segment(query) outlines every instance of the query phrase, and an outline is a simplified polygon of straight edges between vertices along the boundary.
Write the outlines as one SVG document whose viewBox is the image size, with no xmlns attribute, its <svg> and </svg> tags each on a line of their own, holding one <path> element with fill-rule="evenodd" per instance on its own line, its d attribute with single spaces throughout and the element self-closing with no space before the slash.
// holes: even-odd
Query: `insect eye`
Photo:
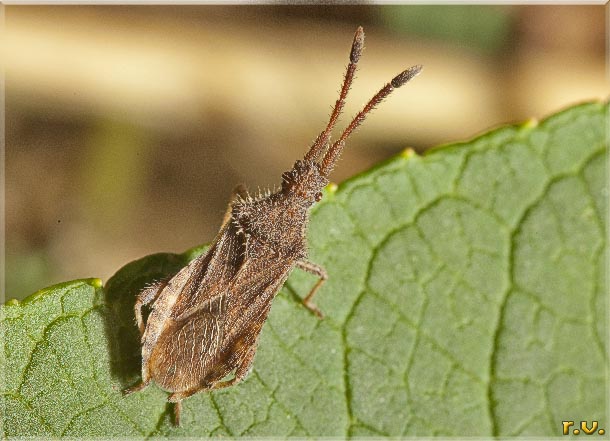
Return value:
<svg viewBox="0 0 610 441">
<path fill-rule="evenodd" d="M 318 192 L 315 196 L 315 201 L 318 202 L 322 199 L 322 195 L 323 196 L 321 192 Z"/>
</svg>

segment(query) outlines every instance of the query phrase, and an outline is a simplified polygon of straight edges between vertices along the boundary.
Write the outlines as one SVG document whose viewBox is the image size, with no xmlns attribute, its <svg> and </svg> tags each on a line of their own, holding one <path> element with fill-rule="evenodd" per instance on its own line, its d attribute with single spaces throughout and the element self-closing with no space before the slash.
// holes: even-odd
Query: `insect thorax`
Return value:
<svg viewBox="0 0 610 441">
<path fill-rule="evenodd" d="M 328 178 L 321 173 L 319 164 L 315 162 L 306 160 L 297 160 L 291 170 L 282 174 L 282 192 L 286 198 L 295 203 L 305 204 L 309 207 L 322 198 L 321 190 L 329 183 Z"/>
<path fill-rule="evenodd" d="M 308 219 L 308 212 L 310 204 L 299 204 L 292 201 L 280 191 L 264 198 L 240 202 L 234 205 L 232 212 L 233 223 L 239 232 L 255 242 L 248 241 L 254 245 L 267 246 L 284 255 L 290 255 L 299 258 L 306 256 L 305 230 Z"/>
</svg>

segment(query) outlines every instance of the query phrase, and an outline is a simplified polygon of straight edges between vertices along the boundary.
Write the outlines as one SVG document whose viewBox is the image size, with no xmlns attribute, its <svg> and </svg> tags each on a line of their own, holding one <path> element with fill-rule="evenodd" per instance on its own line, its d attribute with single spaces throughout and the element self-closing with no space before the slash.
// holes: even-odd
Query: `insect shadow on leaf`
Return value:
<svg viewBox="0 0 610 441">
<path fill-rule="evenodd" d="M 183 255 L 168 253 L 158 253 L 130 263 L 121 268 L 105 285 L 105 302 L 104 325 L 107 338 L 110 363 L 111 375 L 118 380 L 122 389 L 132 384 L 138 379 L 141 373 L 141 350 L 140 335 L 136 326 L 133 312 L 137 295 L 144 289 L 154 283 L 172 276 L 188 263 L 189 259 Z"/>
<path fill-rule="evenodd" d="M 355 34 L 341 90 L 326 127 L 316 139 L 302 160 L 297 160 L 292 169 L 282 174 L 281 188 L 276 192 L 252 197 L 242 185 L 236 188 L 220 229 L 207 252 L 196 258 L 169 279 L 161 280 L 142 289 L 137 296 L 134 311 L 141 339 L 141 382 L 125 390 L 125 395 L 140 391 L 152 381 L 170 393 L 168 401 L 174 403 L 175 424 L 179 425 L 182 400 L 198 392 L 226 388 L 242 381 L 251 370 L 261 330 L 267 318 L 273 299 L 295 267 L 318 276 L 318 281 L 302 301 L 303 305 L 319 318 L 324 316 L 312 299 L 328 278 L 326 270 L 307 259 L 306 230 L 311 206 L 321 200 L 323 190 L 348 138 L 372 110 L 390 94 L 420 73 L 421 66 L 414 66 L 400 73 L 376 93 L 343 131 L 337 140 L 331 144 L 331 133 L 342 111 L 363 49 L 364 31 L 360 26 Z M 150 311 L 147 317 L 143 314 L 146 306 Z"/>
</svg>

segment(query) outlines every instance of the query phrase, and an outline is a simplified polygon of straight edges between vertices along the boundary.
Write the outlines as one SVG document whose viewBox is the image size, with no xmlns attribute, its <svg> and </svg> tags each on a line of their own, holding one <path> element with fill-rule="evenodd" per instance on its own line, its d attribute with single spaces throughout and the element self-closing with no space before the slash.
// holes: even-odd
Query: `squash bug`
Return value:
<svg viewBox="0 0 610 441">
<path fill-rule="evenodd" d="M 421 72 L 420 64 L 401 72 L 373 96 L 334 143 L 330 142 L 331 133 L 342 111 L 363 49 L 364 30 L 360 26 L 355 34 L 341 90 L 326 127 L 316 139 L 302 160 L 297 160 L 292 169 L 282 174 L 281 188 L 277 192 L 251 197 L 243 186 L 236 187 L 219 232 L 207 252 L 196 258 L 168 280 L 158 282 L 145 288 L 136 298 L 135 315 L 141 336 L 142 382 L 126 390 L 126 394 L 141 390 L 153 380 L 163 389 L 171 393 L 167 400 L 174 403 L 175 424 L 179 425 L 182 400 L 200 391 L 210 391 L 231 386 L 243 380 L 251 369 L 260 333 L 268 315 L 273 300 L 295 266 L 320 278 L 302 302 L 315 315 L 322 319 L 322 313 L 313 302 L 313 297 L 328 277 L 325 269 L 307 259 L 306 234 L 310 207 L 322 199 L 322 190 L 329 182 L 328 178 L 350 135 L 382 100 Z M 145 321 L 141 310 L 148 305 L 150 311 Z"/>
</svg>

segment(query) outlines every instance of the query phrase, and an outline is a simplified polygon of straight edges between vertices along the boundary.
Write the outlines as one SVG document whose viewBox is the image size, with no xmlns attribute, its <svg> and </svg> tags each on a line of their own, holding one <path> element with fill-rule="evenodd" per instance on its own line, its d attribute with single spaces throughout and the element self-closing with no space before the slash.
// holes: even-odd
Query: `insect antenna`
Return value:
<svg viewBox="0 0 610 441">
<path fill-rule="evenodd" d="M 333 143 L 326 153 L 321 163 L 320 171 L 324 175 L 328 175 L 332 170 L 337 160 L 345 145 L 345 141 L 350 135 L 365 119 L 368 114 L 380 103 L 391 94 L 393 90 L 402 86 L 420 73 L 422 69 L 422 65 L 417 65 L 409 68 L 396 76 L 378 92 L 374 95 L 358 114 L 354 117 L 352 121 L 343 132 L 338 140 Z"/>
<path fill-rule="evenodd" d="M 327 125 L 323 132 L 317 137 L 310 149 L 305 156 L 305 160 L 314 161 L 326 147 L 329 141 L 331 132 L 335 125 L 344 107 L 346 98 L 353 80 L 359 59 L 362 53 L 364 41 L 364 33 L 362 27 L 358 27 L 355 34 L 350 54 L 350 62 L 347 67 L 339 98 L 336 102 Z"/>
</svg>

